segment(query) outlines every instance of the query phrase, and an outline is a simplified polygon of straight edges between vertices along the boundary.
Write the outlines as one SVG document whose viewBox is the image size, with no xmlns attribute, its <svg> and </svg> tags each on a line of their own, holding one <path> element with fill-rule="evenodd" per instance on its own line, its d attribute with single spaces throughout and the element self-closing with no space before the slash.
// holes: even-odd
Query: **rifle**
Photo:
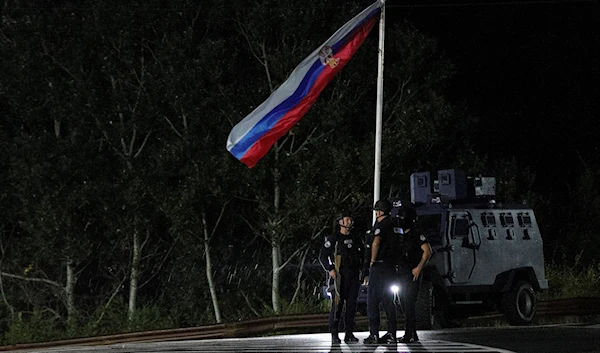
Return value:
<svg viewBox="0 0 600 353">
<path fill-rule="evenodd" d="M 337 316 L 337 312 L 340 301 L 341 279 L 340 271 L 341 261 L 341 254 L 338 253 L 338 243 L 336 240 L 335 251 L 335 258 L 334 262 L 336 274 L 334 281 L 335 294 L 334 303 L 335 307 L 334 308 L 334 314 L 336 318 Z"/>
</svg>

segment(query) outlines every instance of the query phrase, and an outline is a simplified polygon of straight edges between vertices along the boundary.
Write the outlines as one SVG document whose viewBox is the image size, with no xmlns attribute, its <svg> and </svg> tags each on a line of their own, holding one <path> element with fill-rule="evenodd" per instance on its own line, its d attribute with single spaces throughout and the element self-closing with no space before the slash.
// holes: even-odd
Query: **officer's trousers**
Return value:
<svg viewBox="0 0 600 353">
<path fill-rule="evenodd" d="M 378 336 L 380 321 L 380 313 L 379 304 L 382 303 L 386 315 L 387 325 L 387 330 L 395 335 L 397 330 L 396 307 L 393 300 L 393 294 L 390 288 L 396 277 L 395 268 L 379 264 L 370 268 L 369 275 L 367 311 L 369 322 L 369 326 L 370 334 Z"/>
<path fill-rule="evenodd" d="M 357 301 L 360 286 L 358 269 L 346 269 L 342 268 L 340 271 L 341 284 L 340 282 L 340 300 L 336 307 L 335 300 L 335 292 L 333 292 L 332 303 L 329 318 L 329 324 L 330 332 L 337 333 L 339 330 L 341 316 L 344 311 L 344 304 L 345 306 L 344 326 L 345 332 L 352 332 L 354 327 Z"/>
<path fill-rule="evenodd" d="M 413 280 L 414 277 L 412 273 L 412 269 L 402 269 L 399 274 L 401 286 L 400 299 L 401 306 L 405 317 L 405 335 L 410 338 L 416 336 L 416 305 L 421 283 L 421 277 L 416 281 Z"/>
</svg>

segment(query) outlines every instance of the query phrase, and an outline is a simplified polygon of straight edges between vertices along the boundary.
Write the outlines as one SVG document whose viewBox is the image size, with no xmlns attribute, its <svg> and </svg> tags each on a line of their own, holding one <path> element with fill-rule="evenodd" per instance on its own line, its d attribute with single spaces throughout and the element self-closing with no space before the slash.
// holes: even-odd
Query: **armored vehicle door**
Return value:
<svg viewBox="0 0 600 353">
<path fill-rule="evenodd" d="M 450 213 L 449 222 L 449 245 L 450 251 L 448 251 L 450 268 L 449 279 L 456 284 L 465 284 L 469 282 L 474 271 L 477 260 L 477 254 L 481 241 L 478 229 L 474 224 L 471 214 L 466 211 L 455 211 Z"/>
</svg>

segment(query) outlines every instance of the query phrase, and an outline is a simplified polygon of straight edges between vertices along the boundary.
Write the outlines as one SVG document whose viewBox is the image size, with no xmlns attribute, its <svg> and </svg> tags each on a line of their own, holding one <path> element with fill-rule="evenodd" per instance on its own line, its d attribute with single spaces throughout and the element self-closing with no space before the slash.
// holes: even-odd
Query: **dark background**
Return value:
<svg viewBox="0 0 600 353">
<path fill-rule="evenodd" d="M 599 125 L 597 121 L 598 102 L 599 22 L 600 8 L 597 1 L 454 2 L 450 3 L 430 2 L 411 4 L 401 1 L 388 0 L 386 13 L 388 24 L 403 20 L 414 24 L 418 29 L 439 40 L 439 45 L 450 57 L 456 68 L 456 73 L 448 88 L 447 97 L 455 103 L 466 103 L 470 112 L 480 117 L 480 128 L 473 132 L 479 135 L 479 150 L 492 156 L 515 156 L 521 164 L 533 167 L 537 174 L 535 191 L 542 191 L 546 188 L 561 188 L 573 181 L 585 163 L 597 164 Z"/>
</svg>

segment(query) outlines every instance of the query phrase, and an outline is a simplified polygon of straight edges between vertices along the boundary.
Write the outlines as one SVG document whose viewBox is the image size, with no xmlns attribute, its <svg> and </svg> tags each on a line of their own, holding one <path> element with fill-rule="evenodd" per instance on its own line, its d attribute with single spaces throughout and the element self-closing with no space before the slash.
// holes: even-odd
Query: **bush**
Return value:
<svg viewBox="0 0 600 353">
<path fill-rule="evenodd" d="M 589 266 L 581 266 L 577 260 L 575 265 L 571 266 L 552 264 L 546 265 L 546 277 L 549 282 L 549 289 L 540 296 L 541 300 L 548 300 L 581 297 L 589 297 L 600 296 L 600 264 L 593 264 Z"/>
<path fill-rule="evenodd" d="M 40 311 L 35 311 L 29 315 L 25 315 L 21 312 L 16 319 L 9 321 L 8 325 L 8 329 L 1 337 L 0 342 L 4 345 L 8 345 L 20 343 L 25 343 L 42 342 L 60 339 L 64 336 L 64 331 L 61 329 L 60 324 L 55 318 L 48 318 Z"/>
<path fill-rule="evenodd" d="M 290 304 L 288 303 L 284 303 L 284 310 L 285 315 L 298 314 L 321 313 L 325 311 L 329 311 L 330 301 L 325 299 L 314 296 L 299 296 L 294 303 Z"/>
<path fill-rule="evenodd" d="M 144 331 L 164 329 L 174 328 L 175 326 L 170 316 L 160 310 L 160 308 L 156 306 L 148 306 L 136 309 L 136 314 L 132 323 L 130 326 L 130 331 Z"/>
</svg>

